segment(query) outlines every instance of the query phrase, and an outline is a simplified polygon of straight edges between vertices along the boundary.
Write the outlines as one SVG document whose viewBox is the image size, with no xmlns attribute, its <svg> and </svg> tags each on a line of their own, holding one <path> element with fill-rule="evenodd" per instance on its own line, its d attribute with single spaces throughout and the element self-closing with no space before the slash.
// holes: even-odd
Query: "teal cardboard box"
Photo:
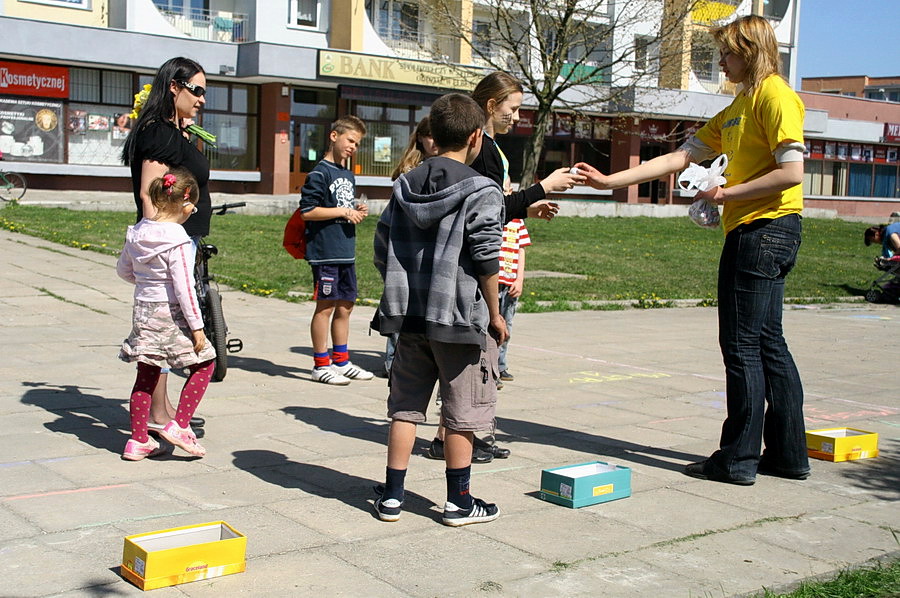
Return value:
<svg viewBox="0 0 900 598">
<path fill-rule="evenodd" d="M 626 467 L 596 461 L 542 470 L 540 498 L 547 501 L 574 508 L 625 498 L 631 496 L 631 469 Z"/>
</svg>

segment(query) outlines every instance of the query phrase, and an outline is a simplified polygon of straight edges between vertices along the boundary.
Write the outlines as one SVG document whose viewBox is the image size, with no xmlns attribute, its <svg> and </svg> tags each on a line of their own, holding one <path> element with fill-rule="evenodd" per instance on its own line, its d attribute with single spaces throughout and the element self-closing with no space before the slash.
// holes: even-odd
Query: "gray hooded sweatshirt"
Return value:
<svg viewBox="0 0 900 598">
<path fill-rule="evenodd" d="M 384 281 L 384 291 L 371 327 L 384 335 L 400 332 L 424 333 L 429 339 L 450 343 L 484 345 L 489 323 L 488 308 L 479 286 L 479 276 L 498 273 L 503 215 L 503 198 L 500 186 L 458 161 L 439 156 L 427 160 L 417 168 L 399 177 L 394 183 L 392 197 L 377 225 L 374 244 L 374 262 Z"/>
</svg>

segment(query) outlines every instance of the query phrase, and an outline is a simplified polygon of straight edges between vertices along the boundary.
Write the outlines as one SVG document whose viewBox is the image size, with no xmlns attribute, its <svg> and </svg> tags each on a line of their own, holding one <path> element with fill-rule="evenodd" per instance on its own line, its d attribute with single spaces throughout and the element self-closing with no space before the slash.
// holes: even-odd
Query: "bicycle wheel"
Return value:
<svg viewBox="0 0 900 598">
<path fill-rule="evenodd" d="M 206 334 L 216 352 L 215 367 L 213 375 L 213 380 L 218 382 L 223 380 L 227 372 L 227 350 L 226 339 L 227 329 L 224 317 L 219 293 L 214 289 L 209 289 L 206 298 L 206 317 L 205 326 Z"/>
<path fill-rule="evenodd" d="M 27 183 L 23 175 L 17 173 L 7 172 L 0 178 L 0 197 L 5 201 L 14 201 L 23 197 L 27 188 Z"/>
</svg>

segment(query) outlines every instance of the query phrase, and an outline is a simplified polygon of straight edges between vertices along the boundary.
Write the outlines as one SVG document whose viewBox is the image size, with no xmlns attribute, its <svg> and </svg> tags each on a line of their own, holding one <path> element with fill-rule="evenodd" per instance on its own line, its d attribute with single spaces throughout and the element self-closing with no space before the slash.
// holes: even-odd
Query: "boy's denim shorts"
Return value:
<svg viewBox="0 0 900 598">
<path fill-rule="evenodd" d="M 426 423 L 426 413 L 436 381 L 438 382 L 442 399 L 441 410 L 444 426 L 449 430 L 462 432 L 492 429 L 497 398 L 498 364 L 498 349 L 495 339 L 487 334 L 486 350 L 482 350 L 478 345 L 445 343 L 427 339 L 424 334 L 400 333 L 390 374 L 390 390 L 388 400 L 388 417 L 395 420 L 417 423 Z"/>
<path fill-rule="evenodd" d="M 355 264 L 335 264 L 311 265 L 314 283 L 314 300 L 338 300 L 355 302 L 358 294 Z"/>
</svg>

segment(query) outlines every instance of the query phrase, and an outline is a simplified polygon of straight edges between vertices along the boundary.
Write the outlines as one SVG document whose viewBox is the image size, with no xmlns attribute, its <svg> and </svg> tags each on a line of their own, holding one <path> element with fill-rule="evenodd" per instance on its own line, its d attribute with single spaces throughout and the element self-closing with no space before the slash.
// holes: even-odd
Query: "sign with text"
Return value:
<svg viewBox="0 0 900 598">
<path fill-rule="evenodd" d="M 22 95 L 57 98 L 68 98 L 69 92 L 69 68 L 45 65 L 0 61 L 0 94 Z"/>
<path fill-rule="evenodd" d="M 0 150 L 6 160 L 33 162 L 50 162 L 59 163 L 63 162 L 62 103 L 35 101 L 29 99 L 7 98 L 0 98 Z"/>
<path fill-rule="evenodd" d="M 883 136 L 885 142 L 896 142 L 900 141 L 900 123 L 890 123 L 886 122 L 884 125 L 884 132 Z"/>
<path fill-rule="evenodd" d="M 329 50 L 319 50 L 319 76 L 351 78 L 378 81 L 386 83 L 417 85 L 421 86 L 470 91 L 487 72 L 481 69 L 463 66 L 348 53 Z"/>
</svg>

